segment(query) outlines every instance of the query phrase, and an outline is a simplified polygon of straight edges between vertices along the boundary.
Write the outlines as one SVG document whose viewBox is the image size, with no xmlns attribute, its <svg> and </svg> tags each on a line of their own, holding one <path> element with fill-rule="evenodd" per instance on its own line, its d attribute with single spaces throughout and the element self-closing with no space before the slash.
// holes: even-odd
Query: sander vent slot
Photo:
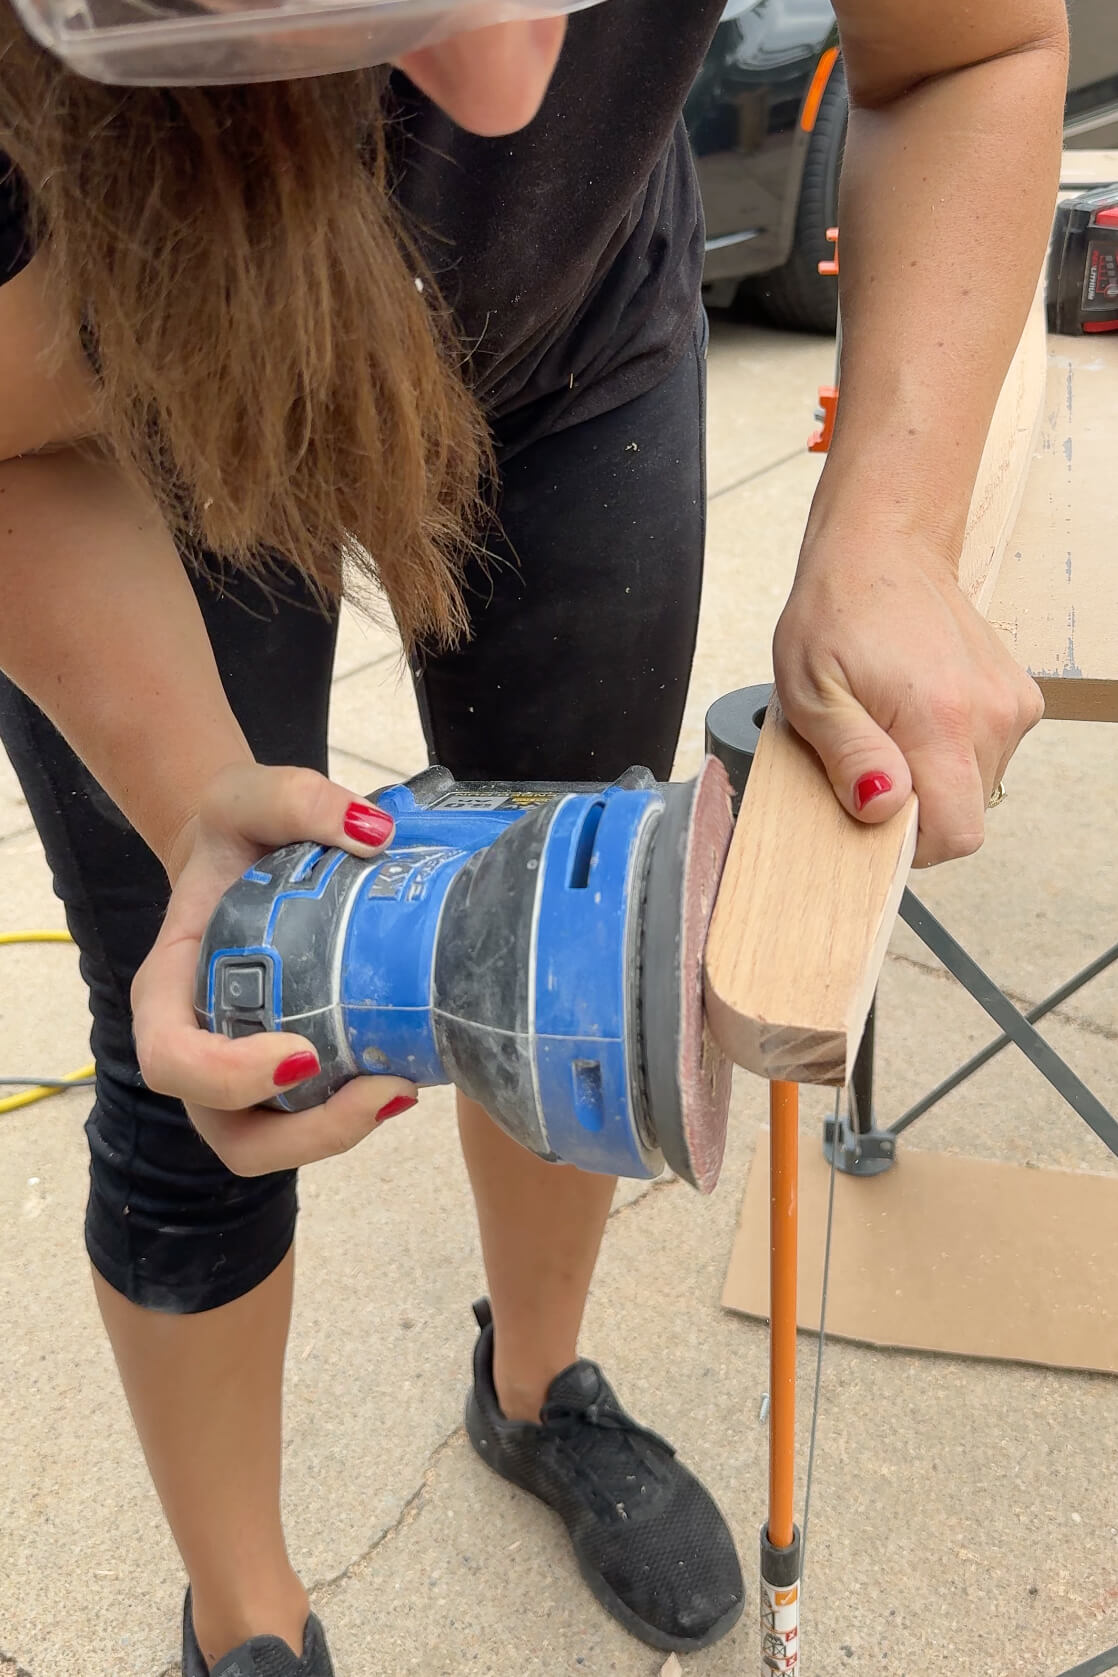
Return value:
<svg viewBox="0 0 1118 1677">
<path fill-rule="evenodd" d="M 601 1062 L 582 1059 L 572 1062 L 572 1076 L 574 1107 L 578 1121 L 585 1130 L 600 1131 L 604 1124 L 604 1111 Z"/>
<path fill-rule="evenodd" d="M 568 889 L 588 889 L 591 867 L 598 830 L 605 806 L 603 801 L 597 801 L 589 805 L 573 843 L 568 881 Z"/>
</svg>

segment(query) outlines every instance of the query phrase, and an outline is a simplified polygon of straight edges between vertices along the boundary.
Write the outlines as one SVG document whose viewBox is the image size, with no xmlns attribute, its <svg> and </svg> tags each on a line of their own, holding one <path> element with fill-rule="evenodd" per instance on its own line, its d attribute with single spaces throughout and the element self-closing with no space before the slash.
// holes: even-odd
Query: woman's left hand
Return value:
<svg viewBox="0 0 1118 1677">
<path fill-rule="evenodd" d="M 398 1076 L 357 1076 L 321 1105 L 287 1114 L 261 1104 L 315 1076 L 320 1068 L 313 1042 L 297 1033 L 269 1031 L 233 1039 L 201 1029 L 192 1008 L 195 974 L 207 923 L 224 890 L 266 852 L 300 839 L 342 848 L 365 859 L 378 855 L 391 841 L 394 825 L 388 814 L 312 770 L 237 762 L 217 773 L 163 858 L 173 889 L 162 929 L 131 987 L 138 1062 L 149 1089 L 180 1098 L 200 1135 L 232 1173 L 249 1177 L 297 1167 L 350 1150 L 391 1114 L 415 1103 L 415 1086 Z"/>
<path fill-rule="evenodd" d="M 1021 739 L 1044 714 L 1040 691 L 961 593 L 952 570 L 940 553 L 893 540 L 865 544 L 819 532 L 801 555 L 796 580 L 774 636 L 776 684 L 790 725 L 817 751 L 840 802 L 854 817 L 877 824 L 896 813 L 914 788 L 920 808 L 916 865 L 925 866 L 973 853 L 983 842 L 985 809 Z"/>
</svg>

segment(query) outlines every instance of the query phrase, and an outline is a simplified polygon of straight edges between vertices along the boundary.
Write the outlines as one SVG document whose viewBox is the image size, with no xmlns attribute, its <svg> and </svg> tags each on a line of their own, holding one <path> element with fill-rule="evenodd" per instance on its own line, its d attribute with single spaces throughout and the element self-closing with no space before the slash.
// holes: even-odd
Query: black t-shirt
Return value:
<svg viewBox="0 0 1118 1677">
<path fill-rule="evenodd" d="M 723 10 L 724 0 L 608 0 L 571 17 L 568 38 L 544 107 L 533 123 L 516 135 L 487 140 L 462 132 L 398 74 L 392 81 L 401 116 L 398 199 L 472 352 L 473 379 L 504 441 L 522 444 L 532 437 L 602 412 L 651 388 L 679 358 L 693 328 L 702 270 L 703 226 L 697 183 L 679 112 Z M 0 191 L 0 283 L 28 260 L 22 187 L 11 175 Z"/>
</svg>

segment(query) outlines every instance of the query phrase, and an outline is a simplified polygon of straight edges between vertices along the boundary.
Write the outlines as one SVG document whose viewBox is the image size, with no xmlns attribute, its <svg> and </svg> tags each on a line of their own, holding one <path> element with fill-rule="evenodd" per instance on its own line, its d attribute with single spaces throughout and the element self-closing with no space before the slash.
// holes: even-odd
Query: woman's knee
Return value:
<svg viewBox="0 0 1118 1677">
<path fill-rule="evenodd" d="M 297 1208 L 295 1172 L 246 1179 L 233 1175 L 201 1140 L 180 1102 L 147 1091 L 138 1075 L 98 1062 L 96 1102 L 86 1126 L 91 1160 L 85 1243 L 95 1269 L 118 1292 L 140 1306 L 169 1313 L 191 1314 L 223 1306 L 251 1291 L 279 1265 L 292 1244 Z"/>
</svg>

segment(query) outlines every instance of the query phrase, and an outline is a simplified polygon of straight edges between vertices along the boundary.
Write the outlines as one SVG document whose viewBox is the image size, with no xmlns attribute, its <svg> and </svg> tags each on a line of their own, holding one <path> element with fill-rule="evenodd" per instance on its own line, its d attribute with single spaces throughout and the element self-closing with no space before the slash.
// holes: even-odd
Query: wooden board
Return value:
<svg viewBox="0 0 1118 1677">
<path fill-rule="evenodd" d="M 847 814 L 837 801 L 816 755 L 790 728 L 774 698 L 762 729 L 708 937 L 706 1011 L 715 1038 L 735 1062 L 764 1076 L 798 1082 L 845 1085 L 884 955 L 916 842 L 917 814 L 915 798 L 886 826 L 868 827 Z"/>
<path fill-rule="evenodd" d="M 1038 286 L 1017 354 L 1011 364 L 993 417 L 977 478 L 959 565 L 959 587 L 978 610 L 984 613 L 990 603 L 1010 534 L 1016 522 L 1040 432 L 1045 399 L 1047 337 L 1043 280 Z"/>
<path fill-rule="evenodd" d="M 888 824 L 870 827 L 856 821 L 838 804 L 820 763 L 773 708 L 765 721 L 716 903 L 706 954 L 706 1004 L 709 1023 L 721 1047 L 735 1062 L 766 1078 L 840 1085 L 848 1081 L 913 853 L 916 829 L 915 801 Z M 988 599 L 1021 499 L 1039 425 L 1045 378 L 1045 334 L 1042 292 L 1038 289 L 1021 342 L 997 404 L 974 493 L 959 579 L 973 599 Z"/>
<path fill-rule="evenodd" d="M 871 1180 L 837 1174 L 827 1324 L 828 1335 L 871 1344 L 1118 1374 L 1118 1292 L 1113 1281 L 1118 1252 L 1118 1175 L 1033 1168 L 901 1147 L 895 1168 Z M 758 1139 L 722 1300 L 725 1307 L 768 1319 L 769 1232 L 768 1131 L 763 1128 Z M 802 1150 L 800 1171 L 799 1326 L 817 1332 L 830 1172 L 817 1141 Z"/>
<path fill-rule="evenodd" d="M 1040 435 L 1023 500 L 988 614 L 1011 651 L 1040 684 L 1049 718 L 1118 721 L 1118 517 L 1110 496 L 1118 464 L 1118 334 L 1049 338 L 1047 389 Z"/>
<path fill-rule="evenodd" d="M 1063 153 L 1060 180 L 1061 190 L 1085 191 L 1097 186 L 1118 182 L 1118 149 L 1102 150 L 1085 150 L 1067 150 Z"/>
</svg>

